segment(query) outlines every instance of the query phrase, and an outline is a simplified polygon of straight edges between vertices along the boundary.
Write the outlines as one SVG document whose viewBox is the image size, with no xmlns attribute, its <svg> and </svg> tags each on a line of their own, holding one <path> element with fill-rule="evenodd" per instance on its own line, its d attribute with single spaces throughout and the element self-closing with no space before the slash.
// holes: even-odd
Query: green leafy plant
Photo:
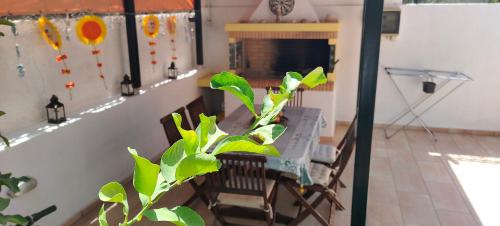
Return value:
<svg viewBox="0 0 500 226">
<path fill-rule="evenodd" d="M 16 25 L 10 21 L 6 19 L 0 18 L 0 25 L 2 25 L 14 27 Z M 4 35 L 4 33 L 0 32 L 0 37 L 3 37 Z"/>
<path fill-rule="evenodd" d="M 128 226 L 141 221 L 144 217 L 151 221 L 157 221 L 170 222 L 178 226 L 193 226 L 204 225 L 203 218 L 193 210 L 187 207 L 163 208 L 153 209 L 152 206 L 173 188 L 200 175 L 218 171 L 221 165 L 216 156 L 220 154 L 232 152 L 244 152 L 275 156 L 279 156 L 280 152 L 272 145 L 284 132 L 286 128 L 281 125 L 271 124 L 281 111 L 289 99 L 293 97 L 297 88 L 302 84 L 311 88 L 327 82 L 322 68 L 318 67 L 304 77 L 296 72 L 289 72 L 285 75 L 278 94 L 271 92 L 265 96 L 259 114 L 254 106 L 254 93 L 248 82 L 243 78 L 230 72 L 222 72 L 213 76 L 211 80 L 211 88 L 227 91 L 233 94 L 245 105 L 255 118 L 254 122 L 243 134 L 233 135 L 228 134 L 217 127 L 215 116 L 208 117 L 203 114 L 200 115 L 200 125 L 194 130 L 186 130 L 181 127 L 182 117 L 178 114 L 173 113 L 174 123 L 183 138 L 170 146 L 163 154 L 159 165 L 151 162 L 147 159 L 139 156 L 136 150 L 129 148 L 130 153 L 135 161 L 133 177 L 133 186 L 138 193 L 142 208 L 135 216 L 130 216 L 130 209 L 126 192 L 123 186 L 117 182 L 111 182 L 103 186 L 98 193 L 101 201 L 109 203 L 117 203 L 121 205 L 124 217 L 120 226 Z M 99 222 L 101 226 L 109 226 L 106 217 L 105 204 L 103 204 L 99 212 Z"/>
<path fill-rule="evenodd" d="M 20 215 L 5 215 L 1 213 L 3 211 L 8 207 L 10 203 L 10 199 L 0 197 L 0 221 L 0 225 L 6 225 L 9 223 L 20 225 L 26 225 L 30 222 L 26 218 Z M 0 171 L 0 192 L 3 186 L 7 187 L 10 191 L 15 193 L 20 191 L 19 184 L 20 182 L 29 180 L 29 178 L 24 176 L 19 178 L 13 177 L 11 173 L 3 174 Z"/>
</svg>

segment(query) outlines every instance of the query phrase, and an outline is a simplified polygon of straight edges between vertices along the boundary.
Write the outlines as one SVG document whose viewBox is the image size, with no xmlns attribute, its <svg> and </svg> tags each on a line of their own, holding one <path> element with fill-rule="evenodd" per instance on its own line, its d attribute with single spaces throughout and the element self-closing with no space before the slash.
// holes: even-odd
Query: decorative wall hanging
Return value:
<svg viewBox="0 0 500 226">
<path fill-rule="evenodd" d="M 154 40 L 157 36 L 159 32 L 159 29 L 160 25 L 158 17 L 155 15 L 148 15 L 143 18 L 142 22 L 142 26 L 144 34 L 150 39 L 149 42 L 151 59 L 151 63 L 153 68 L 153 73 L 155 70 L 155 66 L 157 62 L 155 58 L 156 53 L 155 49 L 156 43 Z"/>
<path fill-rule="evenodd" d="M 86 16 L 82 17 L 77 21 L 76 28 L 76 32 L 78 37 L 81 42 L 87 45 L 91 45 L 93 48 L 91 53 L 95 56 L 97 68 L 98 69 L 99 77 L 103 82 L 105 88 L 107 91 L 107 87 L 104 74 L 102 69 L 103 65 L 100 61 L 99 54 L 102 52 L 96 46 L 100 44 L 105 38 L 107 33 L 107 29 L 104 22 L 101 17 L 95 16 Z"/>
<path fill-rule="evenodd" d="M 18 76 L 22 78 L 25 76 L 25 67 L 21 62 L 21 53 L 20 46 L 18 42 L 17 37 L 19 36 L 19 32 L 17 31 L 16 26 L 12 26 L 11 29 L 12 33 L 14 37 L 15 42 L 15 46 L 17 62 L 17 66 Z"/>
<path fill-rule="evenodd" d="M 177 60 L 176 51 L 176 32 L 177 22 L 177 18 L 174 14 L 173 16 L 169 16 L 167 19 L 167 27 L 170 37 L 170 42 L 172 55 L 171 58 L 172 62 L 174 62 Z"/>
<path fill-rule="evenodd" d="M 75 83 L 69 79 L 71 71 L 68 67 L 66 61 L 68 56 L 62 52 L 62 41 L 61 36 L 57 27 L 44 16 L 41 16 L 38 21 L 39 28 L 42 36 L 45 40 L 54 50 L 58 51 L 59 55 L 56 57 L 56 61 L 62 63 L 63 67 L 61 71 L 62 76 L 69 78 L 66 84 L 65 83 L 65 88 L 68 90 L 70 99 L 72 99 L 72 90 L 75 86 Z"/>
</svg>

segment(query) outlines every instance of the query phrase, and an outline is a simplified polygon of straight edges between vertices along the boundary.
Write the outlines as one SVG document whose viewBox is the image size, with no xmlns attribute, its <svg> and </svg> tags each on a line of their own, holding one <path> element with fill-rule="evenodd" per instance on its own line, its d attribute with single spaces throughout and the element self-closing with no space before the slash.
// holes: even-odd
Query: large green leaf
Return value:
<svg viewBox="0 0 500 226">
<path fill-rule="evenodd" d="M 271 111 L 274 105 L 274 103 L 271 98 L 271 94 L 269 93 L 270 94 L 266 94 L 263 99 L 263 102 L 261 110 L 261 118 L 264 114 L 265 115 Z"/>
<path fill-rule="evenodd" d="M 254 94 L 252 89 L 248 82 L 243 78 L 230 72 L 225 71 L 215 75 L 211 78 L 211 82 L 210 84 L 212 89 L 218 89 L 230 92 L 243 102 L 243 103 L 255 117 L 257 115 L 254 108 Z"/>
<path fill-rule="evenodd" d="M 123 210 L 124 214 L 128 213 L 129 209 L 126 192 L 124 188 L 120 183 L 116 182 L 111 182 L 101 187 L 101 188 L 99 192 L 99 199 L 104 202 L 121 203 L 123 206 Z"/>
<path fill-rule="evenodd" d="M 27 219 L 20 215 L 4 215 L 0 213 L 0 225 L 6 225 L 9 223 L 15 224 L 16 225 L 20 225 L 24 226 L 28 224 L 29 222 Z"/>
<path fill-rule="evenodd" d="M 129 148 L 129 152 L 133 157 L 135 161 L 134 175 L 133 182 L 134 187 L 138 192 L 143 194 L 149 197 L 151 197 L 155 189 L 159 171 L 160 173 L 160 166 L 156 164 L 151 163 L 148 159 L 142 157 L 137 154 L 136 150 Z"/>
<path fill-rule="evenodd" d="M 267 125 L 272 122 L 275 118 L 282 110 L 288 101 L 291 94 L 287 92 L 288 93 L 278 94 L 274 94 L 272 93 L 268 94 L 271 100 L 273 105 L 270 109 L 266 111 L 266 113 L 261 115 L 261 116 L 256 124 L 257 125 L 263 125 L 263 126 Z"/>
<path fill-rule="evenodd" d="M 209 154 L 205 153 L 196 153 L 198 154 L 188 156 L 181 161 L 176 170 L 176 174 L 175 175 L 178 182 L 182 182 L 187 179 L 195 176 L 204 175 L 204 174 L 218 171 L 221 165 L 214 155 Z"/>
<path fill-rule="evenodd" d="M 184 146 L 184 140 L 180 140 L 176 142 L 165 151 L 162 156 L 160 165 L 161 169 L 161 173 L 167 182 L 170 183 L 174 182 L 176 179 L 175 174 L 177 167 L 182 159 L 183 159 L 188 155 L 185 153 Z"/>
<path fill-rule="evenodd" d="M 203 218 L 195 211 L 187 207 L 182 206 L 178 206 L 171 209 L 166 208 L 154 209 L 148 210 L 144 212 L 144 216 L 150 220 L 155 222 L 159 221 L 170 222 L 178 226 L 204 226 L 205 224 Z"/>
<path fill-rule="evenodd" d="M 0 117 L 6 114 L 5 112 L 1 111 L 0 112 Z"/>
<path fill-rule="evenodd" d="M 203 114 L 200 114 L 200 124 L 196 130 L 197 135 L 199 142 L 200 151 L 202 152 L 206 152 L 213 144 L 228 135 L 217 127 L 216 118 L 215 116 L 208 117 Z"/>
<path fill-rule="evenodd" d="M 15 24 L 8 20 L 3 18 L 0 18 L 0 25 L 15 26 Z"/>
<path fill-rule="evenodd" d="M 170 185 L 165 179 L 162 174 L 158 174 L 157 184 L 156 185 L 155 190 L 152 196 L 152 200 L 154 200 L 158 198 L 161 194 L 169 190 L 171 186 Z"/>
<path fill-rule="evenodd" d="M 219 143 L 211 154 L 216 155 L 221 154 L 229 152 L 244 152 L 260 154 L 275 156 L 280 156 L 280 152 L 272 145 L 261 145 L 256 142 L 255 141 L 243 136 L 232 136 L 226 138 Z"/>
<path fill-rule="evenodd" d="M 102 186 L 99 192 L 99 196 L 100 200 L 105 202 L 120 203 L 127 199 L 127 195 L 124 188 L 120 183 L 116 182 L 110 182 L 103 186 Z"/>
<path fill-rule="evenodd" d="M 310 88 L 313 88 L 319 85 L 323 84 L 327 82 L 327 79 L 325 75 L 322 67 L 318 67 L 306 75 L 302 81 L 302 83 Z"/>
<path fill-rule="evenodd" d="M 1 211 L 5 210 L 8 206 L 10 202 L 10 199 L 1 198 L 0 196 L 0 211 Z"/>
<path fill-rule="evenodd" d="M 10 143 L 8 139 L 9 138 L 7 138 L 0 134 L 0 139 L 4 142 L 7 147 L 11 146 L 10 145 Z"/>
<path fill-rule="evenodd" d="M 106 218 L 106 212 L 104 208 L 104 204 L 103 204 L 100 209 L 99 213 L 98 222 L 99 220 L 99 225 L 102 226 L 109 226 L 109 225 Z"/>
<path fill-rule="evenodd" d="M 258 138 L 263 141 L 262 144 L 271 144 L 275 142 L 285 131 L 286 129 L 287 128 L 282 125 L 278 124 L 273 124 L 261 127 L 260 127 L 254 130 L 249 135 L 254 136 Z"/>
<path fill-rule="evenodd" d="M 12 175 L 11 173 L 1 174 L 0 172 L 0 187 L 2 186 L 6 186 L 8 189 L 14 193 L 19 192 L 19 183 L 23 181 L 29 181 L 30 179 L 29 177 L 23 176 L 18 178 L 16 177 L 12 177 Z"/>
<path fill-rule="evenodd" d="M 296 72 L 287 72 L 282 82 L 282 86 L 286 92 L 291 92 L 297 89 L 300 85 L 303 78 L 301 74 Z"/>
<path fill-rule="evenodd" d="M 182 120 L 183 120 L 181 115 L 177 113 L 173 113 L 173 118 L 177 128 L 183 139 L 186 153 L 190 154 L 194 154 L 195 153 L 198 146 L 197 137 L 196 132 L 193 130 L 186 130 L 182 128 Z"/>
</svg>

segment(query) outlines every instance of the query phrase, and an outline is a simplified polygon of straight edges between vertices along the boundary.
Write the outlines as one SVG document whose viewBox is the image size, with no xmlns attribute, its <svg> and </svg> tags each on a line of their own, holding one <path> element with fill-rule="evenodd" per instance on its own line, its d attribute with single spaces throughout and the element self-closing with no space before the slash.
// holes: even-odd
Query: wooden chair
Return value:
<svg viewBox="0 0 500 226">
<path fill-rule="evenodd" d="M 325 165 L 332 169 L 333 173 L 339 165 L 334 163 L 338 160 L 337 157 L 339 156 L 340 152 L 346 143 L 347 138 L 352 132 L 355 128 L 355 122 L 358 116 L 356 115 L 350 125 L 344 136 L 338 144 L 336 148 L 334 148 L 330 145 L 319 145 L 317 149 L 313 151 L 311 158 L 311 162 Z M 303 197 L 306 199 L 310 198 L 315 192 L 313 191 L 308 191 L 304 193 Z M 338 183 L 343 189 L 347 186 L 339 179 Z M 294 205 L 299 205 L 300 203 L 298 200 Z"/>
<path fill-rule="evenodd" d="M 171 113 L 166 116 L 160 119 L 161 124 L 162 124 L 167 137 L 168 142 L 172 145 L 178 140 L 183 139 L 177 128 L 173 119 L 172 113 Z M 187 201 L 183 203 L 183 206 L 188 206 L 198 198 L 200 198 L 207 206 L 209 202 L 207 198 L 204 194 L 204 188 L 206 184 L 205 182 L 199 184 L 193 180 L 189 180 L 190 185 L 194 189 L 194 193 Z M 182 128 L 189 130 L 191 129 L 185 113 L 185 109 L 186 108 L 182 107 L 173 112 L 173 113 L 177 113 L 181 115 L 183 119 L 181 123 Z"/>
<path fill-rule="evenodd" d="M 357 115 L 356 115 L 347 130 L 344 136 L 339 143 L 338 143 L 336 148 L 334 148 L 330 145 L 322 145 L 320 144 L 317 149 L 313 151 L 311 158 L 311 161 L 317 163 L 325 164 L 329 165 L 333 167 L 332 165 L 335 161 L 340 151 L 345 144 L 348 135 L 351 131 L 355 129 L 354 127 L 354 123 L 357 119 Z"/>
<path fill-rule="evenodd" d="M 224 225 L 228 223 L 224 217 L 226 210 L 232 207 L 243 208 L 243 211 L 232 211 L 231 217 L 255 218 L 248 214 L 253 210 L 259 210 L 259 212 L 264 214 L 268 225 L 273 225 L 275 218 L 275 205 L 278 188 L 276 181 L 266 178 L 266 171 L 264 167 L 266 160 L 265 156 L 244 154 L 227 154 L 225 155 L 219 155 L 218 158 L 222 163 L 222 167 L 218 172 L 207 175 L 207 190 L 210 201 L 210 208 L 213 212 L 217 220 Z"/>
<path fill-rule="evenodd" d="M 320 222 L 320 224 L 325 226 L 329 225 L 329 221 L 326 220 L 315 210 L 325 199 L 329 201 L 331 205 L 335 205 L 337 209 L 343 210 L 344 208 L 337 198 L 335 189 L 340 181 L 340 177 L 345 169 L 355 146 L 356 137 L 356 133 L 355 129 L 350 129 L 346 135 L 345 141 L 336 159 L 332 165 L 333 167 L 328 166 L 324 164 L 312 163 L 309 170 L 314 183 L 313 185 L 302 186 L 309 192 L 320 194 L 310 203 L 295 189 L 301 186 L 295 180 L 283 177 L 280 179 L 287 190 L 300 202 L 301 206 L 300 210 L 296 218 L 288 225 L 293 226 L 297 225 L 304 220 L 307 216 L 312 215 Z M 351 127 L 356 128 L 356 119 Z M 328 218 L 329 220 L 331 217 L 331 212 Z M 301 207 L 305 207 L 304 211 Z"/>
<path fill-rule="evenodd" d="M 294 95 L 293 99 L 289 100 L 286 106 L 289 107 L 302 107 L 304 89 L 299 87 L 296 91 L 295 96 Z M 270 86 L 266 87 L 266 93 L 272 92 L 275 94 L 276 94 L 280 93 L 280 89 L 279 87 Z"/>
<path fill-rule="evenodd" d="M 203 113 L 206 114 L 207 114 L 206 108 L 204 102 L 203 96 L 201 96 L 199 97 L 187 105 L 186 107 L 188 111 L 194 128 L 197 128 L 200 123 L 199 115 Z"/>
</svg>

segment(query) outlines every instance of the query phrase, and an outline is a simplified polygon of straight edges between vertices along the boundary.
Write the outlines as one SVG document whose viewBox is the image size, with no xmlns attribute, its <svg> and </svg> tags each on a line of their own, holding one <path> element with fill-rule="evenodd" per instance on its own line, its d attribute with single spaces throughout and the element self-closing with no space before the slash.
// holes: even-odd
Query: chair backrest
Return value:
<svg viewBox="0 0 500 226">
<path fill-rule="evenodd" d="M 300 87 L 296 90 L 294 97 L 290 100 L 288 102 L 286 106 L 289 107 L 302 107 L 303 99 L 303 95 L 304 89 Z M 278 87 L 273 86 L 269 86 L 265 88 L 267 93 L 272 92 L 275 94 L 277 94 L 280 92 L 280 88 Z"/>
<path fill-rule="evenodd" d="M 338 155 L 335 162 L 332 165 L 336 170 L 335 176 L 333 177 L 332 181 L 329 186 L 333 187 L 338 181 L 348 163 L 351 156 L 353 152 L 356 141 L 356 137 L 357 117 L 356 115 L 348 130 L 345 136 L 345 139 Z"/>
<path fill-rule="evenodd" d="M 186 107 L 189 113 L 190 118 L 194 128 L 197 128 L 200 122 L 199 115 L 203 113 L 207 114 L 206 109 L 204 102 L 203 96 L 201 96 L 199 97 L 187 105 Z"/>
<path fill-rule="evenodd" d="M 265 156 L 245 154 L 223 154 L 216 157 L 221 161 L 222 165 L 219 171 L 214 173 L 209 174 L 206 176 L 208 184 L 208 190 L 213 193 L 218 193 L 220 192 L 247 195 L 262 196 L 266 197 L 266 181 L 265 164 L 267 160 Z"/>
<path fill-rule="evenodd" d="M 161 124 L 162 124 L 168 140 L 170 144 L 171 145 L 182 138 L 181 134 L 179 132 L 176 127 L 175 123 L 173 119 L 172 113 L 171 113 L 166 116 L 160 119 Z M 188 122 L 187 117 L 186 119 L 185 109 L 186 108 L 182 107 L 178 109 L 174 112 L 181 115 L 183 119 L 181 124 L 182 128 L 187 129 L 191 129 L 191 127 Z"/>
<path fill-rule="evenodd" d="M 354 126 L 355 128 L 355 123 L 353 123 L 357 121 L 357 114 L 356 114 L 344 136 L 341 140 L 337 145 L 337 150 L 341 150 L 345 143 L 349 133 L 350 133 L 350 131 L 355 129 Z"/>
</svg>

